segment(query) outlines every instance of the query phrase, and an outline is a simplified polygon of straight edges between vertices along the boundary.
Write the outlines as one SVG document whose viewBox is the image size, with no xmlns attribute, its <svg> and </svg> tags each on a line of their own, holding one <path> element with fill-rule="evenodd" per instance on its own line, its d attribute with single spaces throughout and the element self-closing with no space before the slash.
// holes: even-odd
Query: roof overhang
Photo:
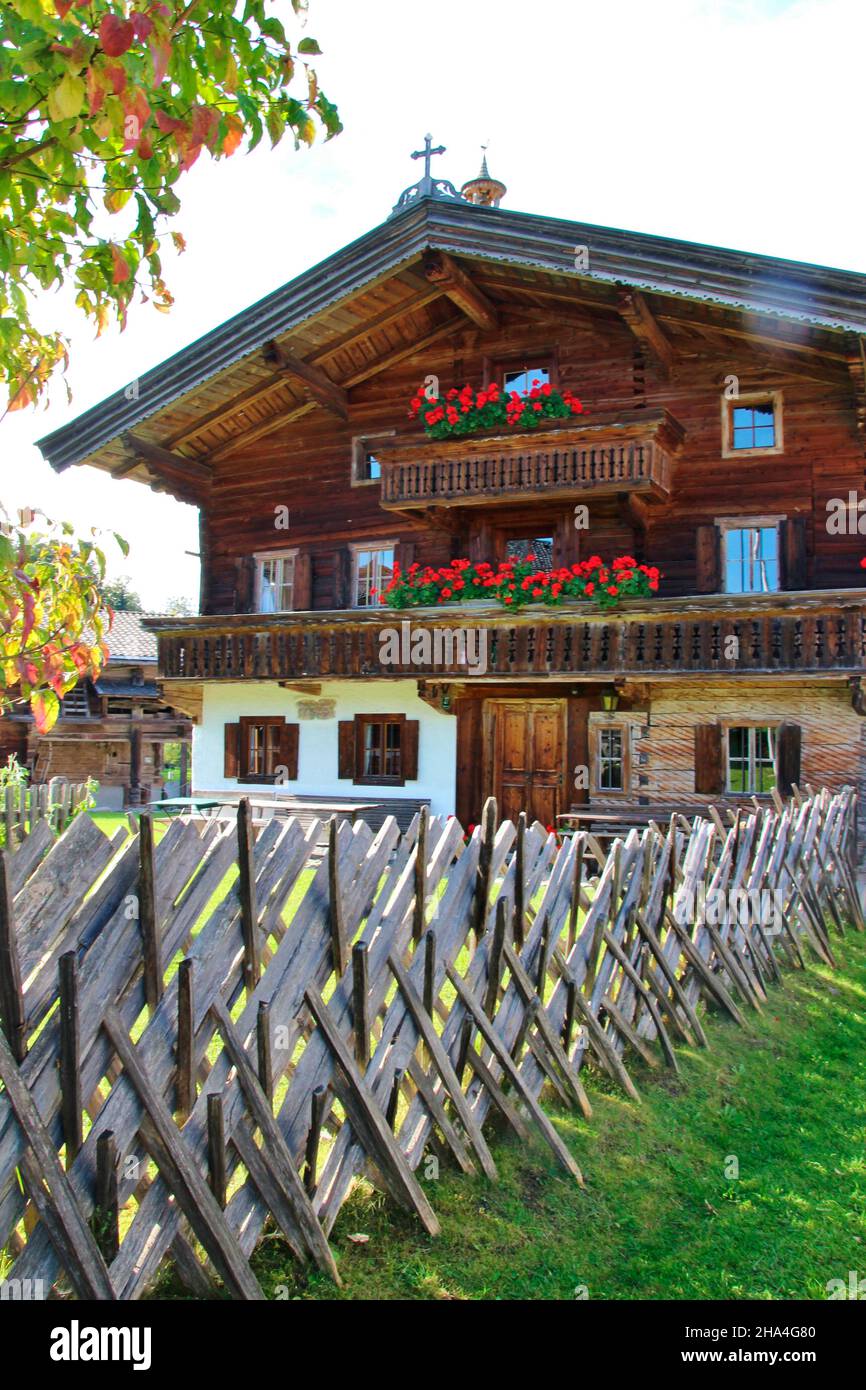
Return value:
<svg viewBox="0 0 866 1390">
<path fill-rule="evenodd" d="M 90 459 L 95 452 L 204 383 L 340 303 L 411 266 L 430 249 L 468 258 L 559 275 L 576 286 L 620 286 L 779 320 L 811 329 L 859 338 L 866 333 L 866 275 L 645 234 L 435 198 L 424 198 L 208 333 L 139 378 L 135 390 L 119 390 L 69 424 L 37 441 L 44 458 L 58 471 Z"/>
</svg>

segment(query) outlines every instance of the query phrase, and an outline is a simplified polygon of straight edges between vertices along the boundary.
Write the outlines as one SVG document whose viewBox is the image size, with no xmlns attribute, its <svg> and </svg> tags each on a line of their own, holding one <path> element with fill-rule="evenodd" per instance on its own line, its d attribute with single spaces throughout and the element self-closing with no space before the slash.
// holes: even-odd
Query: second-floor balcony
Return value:
<svg viewBox="0 0 866 1390">
<path fill-rule="evenodd" d="M 352 679 L 422 677 L 585 680 L 622 678 L 860 676 L 866 674 L 866 589 L 637 600 L 611 613 L 578 602 L 561 608 L 529 607 L 512 615 L 483 602 L 403 610 L 379 609 L 146 620 L 159 633 L 159 668 L 162 679 L 189 681 Z M 474 635 L 471 644 L 454 639 L 459 632 Z M 429 634 L 429 643 L 413 641 L 418 631 Z"/>
<path fill-rule="evenodd" d="M 378 451 L 382 469 L 381 506 L 392 511 L 436 506 L 465 506 L 524 500 L 529 496 L 552 500 L 635 491 L 665 499 L 670 493 L 674 458 L 684 436 L 683 427 L 664 409 L 621 412 L 550 423 L 534 431 L 514 431 L 436 440 L 413 436 L 384 441 Z"/>
</svg>

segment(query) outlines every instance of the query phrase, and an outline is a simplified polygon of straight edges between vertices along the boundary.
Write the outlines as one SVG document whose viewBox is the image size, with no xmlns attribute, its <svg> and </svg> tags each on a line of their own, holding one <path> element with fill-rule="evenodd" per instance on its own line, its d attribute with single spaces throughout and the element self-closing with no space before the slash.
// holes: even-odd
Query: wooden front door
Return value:
<svg viewBox="0 0 866 1390">
<path fill-rule="evenodd" d="M 566 776 L 565 718 L 566 702 L 562 699 L 490 700 L 486 702 L 485 735 L 486 772 L 485 781 L 497 801 L 501 818 L 515 819 L 524 810 L 531 824 L 536 818 L 544 825 L 555 825 L 557 816 L 563 809 L 564 787 Z"/>
</svg>

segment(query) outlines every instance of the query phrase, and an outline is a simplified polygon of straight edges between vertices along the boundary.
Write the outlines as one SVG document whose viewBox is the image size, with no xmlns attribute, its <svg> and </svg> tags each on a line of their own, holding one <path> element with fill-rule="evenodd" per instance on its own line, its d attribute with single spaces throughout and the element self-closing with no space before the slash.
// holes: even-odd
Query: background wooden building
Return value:
<svg viewBox="0 0 866 1390">
<path fill-rule="evenodd" d="M 403 197 L 387 222 L 147 374 L 135 402 L 118 394 L 40 444 L 56 469 L 84 462 L 147 483 L 201 507 L 202 616 L 154 621 L 166 699 L 196 719 L 194 782 L 198 791 L 272 785 L 277 767 L 291 793 L 414 795 L 472 822 L 490 791 L 510 815 L 523 808 L 548 823 L 573 804 L 644 808 L 768 795 L 773 785 L 864 783 L 862 699 L 866 622 L 858 515 L 866 436 L 866 276 L 506 210 L 486 169 L 460 193 L 428 171 Z M 382 613 L 371 594 L 396 563 L 442 564 L 458 556 L 494 562 L 516 547 L 541 544 L 553 565 L 628 553 L 663 570 L 660 594 L 607 614 L 585 605 L 508 614 L 498 607 Z M 410 395 L 429 376 L 448 387 L 545 379 L 579 394 L 588 414 L 535 434 L 428 441 L 406 414 Z M 381 630 L 406 618 L 416 627 L 471 626 L 486 633 L 485 671 L 382 662 Z M 574 525 L 579 504 L 588 506 L 588 530 Z"/>
<path fill-rule="evenodd" d="M 98 681 L 82 680 L 63 699 L 59 719 L 49 734 L 39 736 L 25 705 L 0 720 L 0 753 L 5 761 L 11 752 L 30 770 L 32 785 L 40 785 L 60 776 L 80 784 L 93 777 L 99 784 L 97 806 L 116 809 L 143 804 L 163 793 L 185 794 L 189 782 L 191 722 L 166 703 L 157 683 L 157 641 L 144 626 L 140 614 L 118 611 L 108 636 L 109 658 Z"/>
</svg>

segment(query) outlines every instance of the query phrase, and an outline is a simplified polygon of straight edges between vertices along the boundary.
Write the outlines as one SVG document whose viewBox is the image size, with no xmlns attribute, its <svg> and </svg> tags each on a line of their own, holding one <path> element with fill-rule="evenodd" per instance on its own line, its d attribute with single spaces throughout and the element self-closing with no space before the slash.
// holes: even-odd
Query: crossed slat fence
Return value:
<svg viewBox="0 0 866 1390">
<path fill-rule="evenodd" d="M 761 1010 L 784 965 L 833 964 L 832 934 L 864 926 L 855 881 L 855 794 L 847 787 L 730 812 L 633 830 L 605 854 L 590 834 L 560 844 L 538 824 L 500 823 L 492 801 L 471 837 L 453 820 L 418 815 L 403 836 L 390 818 L 375 835 L 365 823 L 330 822 L 328 855 L 313 854 L 324 826 L 272 820 L 256 834 L 244 802 L 235 825 L 174 819 L 157 844 L 150 819 L 110 840 L 84 815 L 58 839 L 43 819 L 12 853 L 0 853 L 0 1243 L 7 1251 L 9 1280 L 86 1297 L 136 1299 L 148 1290 L 167 1256 L 193 1293 L 210 1297 L 221 1283 L 236 1299 L 263 1297 L 249 1260 L 270 1218 L 301 1264 L 311 1262 L 339 1281 L 328 1236 L 356 1177 L 365 1173 L 435 1235 L 439 1224 L 417 1170 L 430 1149 L 495 1182 L 496 1168 L 483 1125 L 493 1115 L 523 1138 L 534 1128 L 578 1184 L 581 1171 L 539 1101 L 545 1087 L 587 1117 L 592 1111 L 580 1074 L 587 1057 L 636 1099 L 631 1060 L 677 1069 L 676 1041 L 707 1047 L 705 1001 L 742 1024 L 749 1009 Z"/>
</svg>

